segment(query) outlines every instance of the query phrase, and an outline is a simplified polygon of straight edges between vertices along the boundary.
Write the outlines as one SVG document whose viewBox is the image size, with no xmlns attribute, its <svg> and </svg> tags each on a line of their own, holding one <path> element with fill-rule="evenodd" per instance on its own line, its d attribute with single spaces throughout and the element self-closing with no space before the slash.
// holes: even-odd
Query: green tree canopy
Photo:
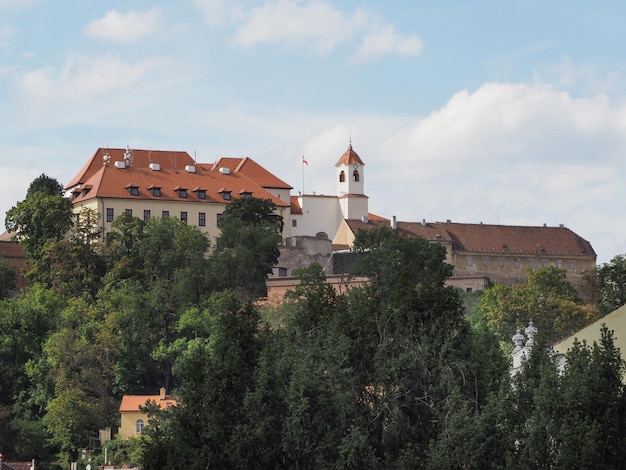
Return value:
<svg viewBox="0 0 626 470">
<path fill-rule="evenodd" d="M 54 178 L 52 178 L 44 174 L 42 174 L 32 181 L 29 186 L 27 192 L 26 198 L 31 196 L 38 192 L 48 195 L 55 196 L 64 196 L 64 189 L 62 185 Z"/>
<path fill-rule="evenodd" d="M 592 306 L 583 304 L 575 290 L 566 279 L 564 271 L 554 267 L 550 267 L 528 272 L 525 284 L 512 286 L 496 285 L 486 290 L 481 297 L 478 312 L 503 342 L 510 344 L 510 338 L 518 328 L 523 329 L 531 319 L 544 336 L 545 340 L 552 343 L 577 331 L 595 319 L 597 314 L 596 309 Z"/>
<path fill-rule="evenodd" d="M 72 205 L 68 198 L 58 195 L 51 195 L 40 191 L 32 194 L 6 212 L 5 226 L 8 231 L 15 233 L 14 239 L 23 245 L 28 257 L 35 260 L 41 253 L 46 243 L 50 241 L 58 241 L 62 239 L 72 225 Z"/>
<path fill-rule="evenodd" d="M 234 289 L 243 300 L 263 297 L 267 294 L 266 285 L 267 274 L 270 274 L 280 255 L 279 247 L 282 241 L 283 219 L 274 213 L 276 208 L 270 199 L 240 198 L 232 201 L 225 210 L 219 224 L 221 233 L 216 242 L 216 249 L 211 258 L 213 266 L 212 270 L 214 277 L 212 283 L 222 289 Z"/>
<path fill-rule="evenodd" d="M 0 255 L 0 300 L 6 298 L 16 287 L 16 271 L 10 266 L 2 255 Z"/>
</svg>

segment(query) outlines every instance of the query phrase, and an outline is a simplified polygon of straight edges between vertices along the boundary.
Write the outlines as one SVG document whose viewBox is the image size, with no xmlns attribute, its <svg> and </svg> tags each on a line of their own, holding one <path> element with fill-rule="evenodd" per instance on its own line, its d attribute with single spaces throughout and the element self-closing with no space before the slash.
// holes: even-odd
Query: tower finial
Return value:
<svg viewBox="0 0 626 470">
<path fill-rule="evenodd" d="M 349 140 L 349 145 L 348 150 L 351 151 L 353 150 L 352 146 L 351 137 L 350 135 Z"/>
</svg>

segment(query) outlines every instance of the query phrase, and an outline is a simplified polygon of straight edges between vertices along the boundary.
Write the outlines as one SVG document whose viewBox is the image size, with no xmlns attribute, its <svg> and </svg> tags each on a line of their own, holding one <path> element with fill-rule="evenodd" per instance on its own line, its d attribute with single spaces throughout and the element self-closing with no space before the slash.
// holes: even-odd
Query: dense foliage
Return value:
<svg viewBox="0 0 626 470">
<path fill-rule="evenodd" d="M 530 273 L 527 283 L 514 288 L 494 287 L 481 296 L 479 317 L 471 327 L 458 291 L 444 285 L 450 271 L 443 248 L 421 239 L 404 237 L 387 228 L 357 234 L 354 274 L 367 277 L 371 282 L 340 294 L 326 282 L 321 266 L 314 264 L 296 272 L 300 283 L 275 310 L 282 314 L 269 323 L 256 299 L 265 294 L 265 279 L 277 259 L 283 222 L 269 200 L 236 199 L 223 214 L 219 239 L 210 241 L 196 228 L 169 217 L 144 221 L 124 213 L 116 219 L 106 247 L 95 242 L 99 233 L 89 212 L 74 220 L 74 237 L 60 237 L 62 227 L 31 213 L 39 202 L 66 214 L 56 198 L 58 187 L 43 174 L 11 215 L 10 224 L 17 223 L 32 262 L 29 287 L 16 296 L 0 298 L 0 430 L 2 453 L 16 460 L 37 459 L 39 469 L 55 468 L 77 458 L 81 448 L 93 448 L 98 429 L 117 424 L 121 394 L 154 394 L 161 386 L 173 391 L 179 404 L 164 411 L 150 407 L 151 418 L 141 439 L 106 443 L 109 459 L 117 465 L 139 463 L 145 468 L 375 469 L 432 468 L 624 468 L 626 456 L 626 416 L 623 380 L 624 364 L 608 330 L 597 345 L 576 343 L 562 371 L 543 345 L 590 319 L 590 313 L 558 269 Z M 508 359 L 498 342 L 532 317 L 544 334 L 519 375 L 510 380 Z M 93 453 L 93 465 L 102 463 L 102 454 Z"/>
</svg>

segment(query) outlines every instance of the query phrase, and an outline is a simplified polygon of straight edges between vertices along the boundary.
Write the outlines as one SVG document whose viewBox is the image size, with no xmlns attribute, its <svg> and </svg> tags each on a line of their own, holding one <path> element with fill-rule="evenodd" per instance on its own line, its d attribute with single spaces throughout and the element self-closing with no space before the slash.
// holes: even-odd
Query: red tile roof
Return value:
<svg viewBox="0 0 626 470">
<path fill-rule="evenodd" d="M 286 189 L 293 189 L 291 186 L 278 178 L 249 157 L 243 158 L 222 158 L 212 165 L 211 171 L 219 172 L 221 168 L 228 168 L 231 173 L 237 173 L 246 177 L 265 188 Z"/>
<path fill-rule="evenodd" d="M 352 165 L 353 163 L 357 163 L 361 165 L 365 165 L 357 153 L 352 149 L 352 145 L 350 143 L 348 150 L 342 155 L 338 161 L 335 166 L 346 165 Z"/>
<path fill-rule="evenodd" d="M 297 214 L 303 214 L 302 209 L 299 202 L 298 196 L 290 196 L 291 207 L 291 211 L 290 211 L 292 215 Z"/>
<path fill-rule="evenodd" d="M 539 256 L 544 255 L 560 255 L 595 257 L 596 253 L 589 242 L 564 226 L 555 227 L 541 226 L 515 226 L 480 224 L 469 224 L 446 222 L 424 223 L 414 222 L 396 222 L 398 231 L 410 236 L 420 236 L 428 240 L 446 241 L 450 243 L 455 251 L 480 252 L 487 254 L 504 253 L 534 254 Z M 357 220 L 346 221 L 355 235 L 359 229 L 370 229 L 384 225 L 389 226 L 390 222 L 385 220 L 375 220 L 369 219 L 368 223 Z"/>
<path fill-rule="evenodd" d="M 166 395 L 162 400 L 160 395 L 123 395 L 119 411 L 123 412 L 128 411 L 139 411 L 139 408 L 145 406 L 147 401 L 154 401 L 162 409 L 167 408 L 165 407 L 176 405 L 177 403 L 170 395 Z"/>
<path fill-rule="evenodd" d="M 228 159 L 240 162 L 230 174 L 222 174 L 216 164 L 198 164 L 185 152 L 179 152 L 132 150 L 132 164 L 119 168 L 115 163 L 124 161 L 124 149 L 98 149 L 89 161 L 65 188 L 75 193 L 74 203 L 97 198 L 149 199 L 163 201 L 194 202 L 209 203 L 214 202 L 227 203 L 220 194 L 224 189 L 235 194 L 247 192 L 258 198 L 271 199 L 276 206 L 286 207 L 289 205 L 269 192 L 266 188 L 290 187 L 250 159 Z M 187 198 L 181 198 L 177 191 L 194 187 L 196 191 L 187 191 Z M 206 199 L 197 198 L 197 189 L 206 189 Z M 138 189 L 138 195 L 131 195 L 129 191 L 132 186 Z M 153 195 L 152 188 L 160 188 L 160 196 Z M 159 170 L 150 169 L 150 164 L 159 164 Z M 107 162 L 103 158 L 106 153 L 111 157 Z M 255 182 L 256 175 L 261 180 Z"/>
</svg>

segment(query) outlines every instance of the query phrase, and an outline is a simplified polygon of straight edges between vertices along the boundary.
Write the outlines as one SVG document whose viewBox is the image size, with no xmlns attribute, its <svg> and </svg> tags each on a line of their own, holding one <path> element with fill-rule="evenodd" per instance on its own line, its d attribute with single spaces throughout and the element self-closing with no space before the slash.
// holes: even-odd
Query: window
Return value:
<svg viewBox="0 0 626 470">
<path fill-rule="evenodd" d="M 498 267 L 500 267 L 500 268 L 504 267 L 504 259 L 503 257 L 499 257 L 498 260 Z"/>
<path fill-rule="evenodd" d="M 185 211 L 181 211 L 180 214 L 180 221 L 186 224 L 187 224 L 187 212 Z"/>
<path fill-rule="evenodd" d="M 557 265 L 558 269 L 562 269 L 562 260 L 558 259 L 560 260 L 557 260 Z"/>
<path fill-rule="evenodd" d="M 144 210 L 143 213 L 143 218 L 145 222 L 148 222 L 150 220 L 151 214 L 151 210 Z"/>
<path fill-rule="evenodd" d="M 200 199 L 206 199 L 206 190 L 200 189 L 198 190 L 197 191 L 197 197 Z"/>
<path fill-rule="evenodd" d="M 153 187 L 152 189 L 151 187 L 152 195 L 156 197 L 160 197 L 161 195 L 161 188 L 157 187 Z"/>
<path fill-rule="evenodd" d="M 183 198 L 187 198 L 187 190 L 184 188 L 180 188 L 177 190 L 179 197 Z"/>
<path fill-rule="evenodd" d="M 488 267 L 489 265 L 489 257 L 487 256 L 483 256 L 482 261 L 483 268 L 484 267 Z"/>
<path fill-rule="evenodd" d="M 359 174 L 358 170 L 354 170 L 353 174 L 353 178 L 354 182 L 359 182 Z"/>
<path fill-rule="evenodd" d="M 133 214 L 133 213 L 132 209 L 125 209 L 125 212 L 128 214 L 132 216 Z"/>
<path fill-rule="evenodd" d="M 529 268 L 533 270 L 535 269 L 535 261 L 534 259 L 530 259 L 529 262 Z"/>
<path fill-rule="evenodd" d="M 218 213 L 217 216 L 217 223 L 219 226 L 219 223 L 221 220 L 223 216 L 223 214 L 222 213 Z"/>
<path fill-rule="evenodd" d="M 107 208 L 106 211 L 106 221 L 108 222 L 112 222 L 114 219 L 114 208 Z"/>
<path fill-rule="evenodd" d="M 514 268 L 519 268 L 520 266 L 520 260 L 518 258 L 514 258 Z"/>
<path fill-rule="evenodd" d="M 206 213 L 204 212 L 200 212 L 199 214 L 198 225 L 203 227 L 206 226 Z"/>
<path fill-rule="evenodd" d="M 470 287 L 468 287 L 467 289 L 466 287 L 466 292 L 468 293 L 472 293 L 473 291 L 474 290 Z"/>
<path fill-rule="evenodd" d="M 296 219 L 292 219 L 292 227 L 297 227 L 297 221 Z"/>
<path fill-rule="evenodd" d="M 570 271 L 575 271 L 576 269 L 576 265 L 575 260 L 570 260 L 569 263 L 570 268 L 569 266 Z"/>
<path fill-rule="evenodd" d="M 169 217 L 169 211 L 167 210 L 163 210 L 162 213 L 162 218 L 166 218 Z"/>
<path fill-rule="evenodd" d="M 128 189 L 131 196 L 136 196 L 139 194 L 138 187 L 139 186 L 130 185 L 132 186 L 127 186 L 127 190 Z"/>
<path fill-rule="evenodd" d="M 224 201 L 225 200 L 231 200 L 231 192 L 229 191 L 221 191 L 220 193 Z"/>
<path fill-rule="evenodd" d="M 473 260 L 472 256 L 467 256 L 467 262 L 466 260 L 467 266 L 472 266 L 473 264 Z"/>
<path fill-rule="evenodd" d="M 241 193 L 241 196 L 246 199 L 248 199 L 252 198 L 252 193 L 248 192 L 245 192 Z"/>
<path fill-rule="evenodd" d="M 549 265 L 549 263 L 547 259 L 543 259 L 542 262 L 542 266 L 543 268 L 547 268 Z"/>
<path fill-rule="evenodd" d="M 136 433 L 139 434 L 143 433 L 144 429 L 144 422 L 142 419 L 138 419 L 136 422 Z"/>
<path fill-rule="evenodd" d="M 340 173 L 339 178 L 339 182 L 345 182 L 345 172 L 342 170 Z"/>
<path fill-rule="evenodd" d="M 279 267 L 278 270 L 278 276 L 281 277 L 286 277 L 288 273 L 288 272 L 287 268 L 281 267 Z"/>
</svg>

